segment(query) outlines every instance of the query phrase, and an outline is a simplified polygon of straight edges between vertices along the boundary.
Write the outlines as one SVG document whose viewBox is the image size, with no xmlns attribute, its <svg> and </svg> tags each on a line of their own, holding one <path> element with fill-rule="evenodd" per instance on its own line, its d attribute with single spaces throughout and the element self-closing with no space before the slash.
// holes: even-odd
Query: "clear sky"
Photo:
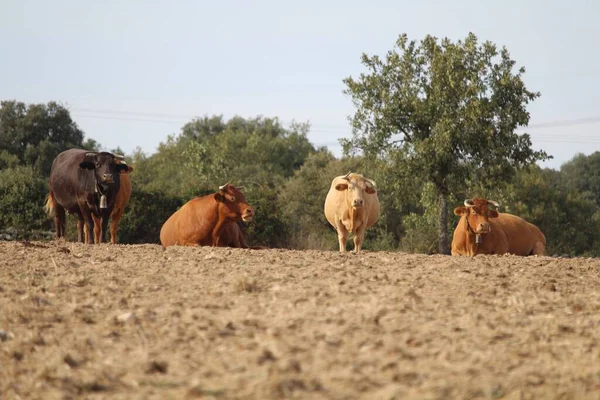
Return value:
<svg viewBox="0 0 600 400">
<path fill-rule="evenodd" d="M 473 31 L 481 41 L 488 40 L 507 47 L 517 64 L 526 66 L 525 82 L 529 89 L 543 93 L 530 107 L 533 148 L 546 150 L 556 158 L 542 165 L 557 168 L 579 151 L 588 154 L 600 149 L 600 54 L 598 50 L 600 1 L 519 0 L 487 1 L 475 0 L 433 1 L 319 0 L 290 1 L 276 0 L 163 1 L 151 0 L 54 1 L 2 0 L 0 4 L 0 99 L 39 103 L 54 100 L 66 105 L 83 131 L 109 149 L 119 146 L 128 154 L 138 145 L 149 155 L 168 134 L 178 133 L 183 125 L 195 116 L 221 114 L 228 118 L 234 115 L 278 117 L 286 124 L 294 120 L 311 122 L 310 140 L 317 145 L 326 145 L 339 157 L 338 138 L 351 136 L 348 116 L 354 111 L 349 97 L 343 94 L 343 77 L 359 75 L 361 53 L 384 55 L 403 31 L 417 41 L 428 34 L 457 40 Z M 558 121 L 576 121 L 559 124 L 543 125 Z"/>
</svg>

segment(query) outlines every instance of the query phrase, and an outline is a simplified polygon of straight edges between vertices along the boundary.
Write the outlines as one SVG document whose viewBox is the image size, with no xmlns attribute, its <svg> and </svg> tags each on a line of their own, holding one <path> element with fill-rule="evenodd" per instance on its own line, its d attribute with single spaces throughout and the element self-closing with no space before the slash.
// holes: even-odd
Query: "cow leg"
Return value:
<svg viewBox="0 0 600 400">
<path fill-rule="evenodd" d="M 56 238 L 59 239 L 65 235 L 65 221 L 66 219 L 65 210 L 62 206 L 55 202 L 54 210 L 54 214 L 55 214 L 54 218 L 56 231 Z"/>
<path fill-rule="evenodd" d="M 101 232 L 100 225 L 100 220 L 96 215 L 92 214 L 92 216 L 94 223 L 94 243 L 100 243 L 100 236 Z"/>
<path fill-rule="evenodd" d="M 115 211 L 113 208 L 113 212 L 110 218 L 111 218 L 110 231 L 110 236 L 111 244 L 116 244 L 117 242 L 117 235 L 118 227 L 120 220 L 122 217 L 124 212 L 124 208 L 120 208 Z"/>
<path fill-rule="evenodd" d="M 106 241 L 105 239 L 108 226 L 109 215 L 105 215 L 101 217 L 101 222 L 100 239 L 100 243 L 104 243 Z"/>
<path fill-rule="evenodd" d="M 119 220 L 114 217 L 111 219 L 110 230 L 110 236 L 111 244 L 116 244 L 117 242 L 117 232 L 119 221 Z"/>
<path fill-rule="evenodd" d="M 538 255 L 543 256 L 545 253 L 545 246 L 543 242 L 538 241 L 534 246 L 531 252 L 531 255 Z"/>
<path fill-rule="evenodd" d="M 84 238 L 84 220 L 82 215 L 78 215 L 77 230 L 77 241 L 85 243 Z M 85 237 L 87 241 L 87 239 L 88 233 L 86 232 L 85 231 Z"/>
<path fill-rule="evenodd" d="M 246 242 L 242 230 L 241 232 L 241 228 L 238 228 L 238 232 L 237 239 L 239 243 L 238 247 L 241 248 L 247 248 L 249 247 Z"/>
<path fill-rule="evenodd" d="M 353 240 L 354 244 L 354 252 L 357 253 L 361 250 L 364 239 L 365 231 L 361 230 L 356 232 Z"/>
<path fill-rule="evenodd" d="M 84 235 L 84 243 L 87 242 L 88 238 L 88 236 L 91 234 L 88 231 L 87 225 L 86 224 L 82 222 Z"/>
<path fill-rule="evenodd" d="M 85 223 L 87 229 L 85 237 L 85 243 L 89 244 L 93 244 L 92 236 L 92 232 L 94 232 L 94 222 L 90 214 L 84 214 L 84 220 L 80 221 L 83 227 L 83 223 Z"/>
<path fill-rule="evenodd" d="M 117 241 L 117 235 L 118 227 L 120 220 L 122 217 L 124 213 L 124 207 L 120 207 L 116 209 L 113 209 L 113 211 L 111 215 L 111 223 L 110 227 L 111 243 L 116 245 Z"/>
<path fill-rule="evenodd" d="M 336 229 L 337 230 L 339 245 L 339 251 L 342 252 L 346 252 L 346 245 L 348 234 L 348 232 L 341 222 L 338 222 Z"/>
<path fill-rule="evenodd" d="M 92 214 L 92 218 L 94 221 L 94 227 L 93 231 L 94 235 L 94 243 L 98 243 L 99 227 L 99 223 L 96 216 Z M 84 243 L 88 241 L 88 236 L 92 234 L 88 231 L 88 226 L 82 221 L 83 228 L 85 239 Z"/>
<path fill-rule="evenodd" d="M 241 246 L 239 239 L 236 234 L 236 236 L 233 236 L 230 241 L 227 245 L 227 247 L 238 248 L 242 247 Z"/>
<path fill-rule="evenodd" d="M 241 229 L 237 222 L 232 223 L 228 224 L 222 228 L 220 237 L 222 238 L 221 243 L 225 246 L 236 248 L 248 248 L 246 243 Z M 227 239 L 226 244 L 222 239 Z"/>
<path fill-rule="evenodd" d="M 212 237 L 212 246 L 215 247 L 223 247 L 222 242 L 221 235 L 221 231 L 223 227 L 224 223 L 224 221 L 218 221 L 218 222 L 214 229 L 213 228 Z"/>
</svg>

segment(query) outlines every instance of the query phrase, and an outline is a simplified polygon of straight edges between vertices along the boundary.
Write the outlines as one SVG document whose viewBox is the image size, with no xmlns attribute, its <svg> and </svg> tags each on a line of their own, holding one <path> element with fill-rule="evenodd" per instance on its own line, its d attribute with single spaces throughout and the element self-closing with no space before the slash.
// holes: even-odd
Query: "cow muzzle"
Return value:
<svg viewBox="0 0 600 400">
<path fill-rule="evenodd" d="M 104 174 L 102 175 L 103 183 L 110 184 L 114 183 L 114 181 L 113 174 L 111 173 L 107 174 Z"/>
<path fill-rule="evenodd" d="M 481 223 L 477 226 L 477 230 L 474 232 L 477 234 L 487 234 L 491 232 L 491 227 L 489 223 Z"/>
<path fill-rule="evenodd" d="M 254 214 L 254 213 L 253 209 L 249 208 L 247 209 L 246 209 L 242 216 L 242 219 L 245 223 L 246 222 L 252 221 Z"/>
<path fill-rule="evenodd" d="M 362 199 L 354 199 L 352 203 L 353 207 L 358 208 L 363 207 L 364 205 L 364 200 Z"/>
</svg>

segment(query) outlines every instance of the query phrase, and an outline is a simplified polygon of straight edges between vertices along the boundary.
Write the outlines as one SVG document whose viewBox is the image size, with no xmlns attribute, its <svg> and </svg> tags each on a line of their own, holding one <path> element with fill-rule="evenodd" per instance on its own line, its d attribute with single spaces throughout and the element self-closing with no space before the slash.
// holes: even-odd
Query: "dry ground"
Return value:
<svg viewBox="0 0 600 400">
<path fill-rule="evenodd" d="M 283 398 L 324 399 L 478 399 L 510 398 L 575 399 L 600 398 L 600 259 L 560 259 L 545 257 L 483 256 L 468 258 L 379 252 L 356 255 L 314 251 L 171 248 L 165 251 L 158 245 L 85 245 L 62 242 L 0 242 L 0 399 L 65 399 L 69 398 L 162 399 L 210 398 L 221 399 L 260 399 Z"/>
</svg>

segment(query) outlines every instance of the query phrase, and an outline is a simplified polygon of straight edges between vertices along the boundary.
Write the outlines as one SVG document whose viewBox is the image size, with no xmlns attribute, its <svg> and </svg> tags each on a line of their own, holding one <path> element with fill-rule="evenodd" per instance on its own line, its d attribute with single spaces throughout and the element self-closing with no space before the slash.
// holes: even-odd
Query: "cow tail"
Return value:
<svg viewBox="0 0 600 400">
<path fill-rule="evenodd" d="M 47 214 L 52 215 L 55 207 L 55 201 L 54 196 L 52 192 L 50 192 L 46 197 L 46 202 L 45 200 L 44 208 Z"/>
</svg>

